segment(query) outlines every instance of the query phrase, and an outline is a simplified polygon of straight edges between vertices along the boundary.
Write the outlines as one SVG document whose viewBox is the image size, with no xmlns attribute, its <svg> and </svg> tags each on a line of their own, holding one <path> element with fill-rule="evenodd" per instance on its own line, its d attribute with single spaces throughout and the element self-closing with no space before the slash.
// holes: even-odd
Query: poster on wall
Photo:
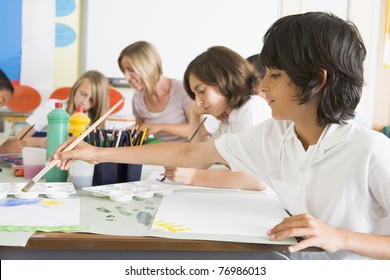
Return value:
<svg viewBox="0 0 390 280">
<path fill-rule="evenodd" d="M 388 68 L 390 68 L 390 0 L 388 0 L 387 6 L 386 21 L 385 37 L 384 58 L 384 66 Z"/>
<path fill-rule="evenodd" d="M 2 42 L 0 45 L 0 69 L 2 69 L 11 80 L 20 80 L 21 57 L 22 53 L 22 42 L 21 38 L 22 26 L 21 28 L 22 20 L 22 0 L 18 0 L 14 1 L 1 2 L 0 17 L 0 33 L 2 38 Z"/>
</svg>

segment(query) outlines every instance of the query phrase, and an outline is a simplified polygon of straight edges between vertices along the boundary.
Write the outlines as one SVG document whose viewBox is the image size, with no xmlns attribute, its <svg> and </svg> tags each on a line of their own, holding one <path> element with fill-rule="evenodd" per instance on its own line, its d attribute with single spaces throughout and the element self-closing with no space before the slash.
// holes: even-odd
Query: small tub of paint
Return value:
<svg viewBox="0 0 390 280">
<path fill-rule="evenodd" d="M 37 198 L 39 195 L 39 193 L 35 192 L 22 192 L 20 193 L 16 193 L 14 194 L 15 198 L 22 199 L 30 199 Z"/>
<path fill-rule="evenodd" d="M 109 196 L 108 193 L 113 190 L 113 187 L 109 185 L 105 186 L 103 186 L 94 188 L 94 191 L 92 191 L 92 195 L 98 197 L 105 197 Z M 88 187 L 84 188 L 87 189 L 88 189 Z"/>
<path fill-rule="evenodd" d="M 54 199 L 62 199 L 67 198 L 69 197 L 69 193 L 65 192 L 49 192 L 45 194 L 47 198 Z"/>
<path fill-rule="evenodd" d="M 143 192 L 145 193 L 140 193 L 134 194 L 135 197 L 140 198 L 150 198 L 154 196 L 154 192 Z"/>
<path fill-rule="evenodd" d="M 124 202 L 131 201 L 133 197 L 133 195 L 131 192 L 124 190 L 114 190 L 116 191 L 111 191 L 109 194 L 111 200 L 113 201 L 120 202 Z"/>
</svg>

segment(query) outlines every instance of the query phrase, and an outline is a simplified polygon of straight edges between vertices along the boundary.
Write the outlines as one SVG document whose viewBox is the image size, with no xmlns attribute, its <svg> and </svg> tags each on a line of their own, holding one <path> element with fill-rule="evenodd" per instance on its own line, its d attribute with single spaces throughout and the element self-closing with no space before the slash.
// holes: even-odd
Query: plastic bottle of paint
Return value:
<svg viewBox="0 0 390 280">
<path fill-rule="evenodd" d="M 90 119 L 85 115 L 83 111 L 83 107 L 80 106 L 76 108 L 76 112 L 70 116 L 69 121 L 69 136 L 79 137 L 87 128 L 88 124 L 90 123 Z"/>
<path fill-rule="evenodd" d="M 47 139 L 46 159 L 49 160 L 52 155 L 55 151 L 59 145 L 66 141 L 68 137 L 68 127 L 70 115 L 62 108 L 63 103 L 59 102 L 55 102 L 55 108 L 47 116 L 48 120 Z M 57 167 L 53 167 L 49 172 L 45 174 L 45 178 L 46 182 L 66 182 L 68 175 L 68 170 L 61 170 Z"/>
</svg>

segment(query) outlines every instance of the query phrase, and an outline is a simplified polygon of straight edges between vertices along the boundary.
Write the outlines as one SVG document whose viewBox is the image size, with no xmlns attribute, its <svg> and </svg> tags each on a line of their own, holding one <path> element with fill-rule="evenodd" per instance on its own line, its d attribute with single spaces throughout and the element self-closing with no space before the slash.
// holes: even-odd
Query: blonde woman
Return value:
<svg viewBox="0 0 390 280">
<path fill-rule="evenodd" d="M 163 73 L 161 58 L 157 50 L 151 43 L 144 41 L 138 41 L 124 48 L 118 57 L 118 65 L 128 83 L 136 91 L 132 100 L 133 113 L 136 119 L 139 132 L 147 128 L 148 134 L 152 134 L 156 137 L 160 138 L 164 141 L 186 141 L 189 133 L 189 123 L 190 109 L 193 102 L 186 93 L 183 87 L 182 81 L 165 77 Z"/>
<path fill-rule="evenodd" d="M 46 137 L 31 137 L 37 132 L 44 131 L 48 125 L 47 115 L 55 108 L 55 102 L 63 102 L 63 108 L 71 115 L 76 111 L 77 106 L 82 106 L 84 111 L 91 120 L 92 124 L 103 115 L 109 109 L 109 83 L 107 78 L 101 73 L 94 70 L 86 72 L 77 80 L 73 86 L 68 100 L 64 101 L 54 99 L 50 99 L 45 103 L 36 109 L 26 120 L 27 124 L 18 132 L 17 137 L 23 135 L 33 124 L 34 126 L 24 139 L 26 146 L 46 147 L 47 143 Z M 104 122 L 99 126 L 104 128 Z"/>
</svg>

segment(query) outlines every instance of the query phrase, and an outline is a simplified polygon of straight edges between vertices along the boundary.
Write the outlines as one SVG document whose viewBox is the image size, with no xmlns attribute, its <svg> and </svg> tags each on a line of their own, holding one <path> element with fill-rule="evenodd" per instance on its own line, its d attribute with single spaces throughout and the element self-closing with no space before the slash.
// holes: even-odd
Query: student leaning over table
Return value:
<svg viewBox="0 0 390 280">
<path fill-rule="evenodd" d="M 6 105 L 12 96 L 14 92 L 14 88 L 11 82 L 4 72 L 0 69 L 0 107 L 2 107 Z M 0 145 L 0 154 L 13 154 L 13 153 L 17 154 L 21 153 L 22 149 L 24 145 L 24 141 L 20 140 L 17 138 L 11 138 L 9 139 L 8 139 Z"/>
<path fill-rule="evenodd" d="M 386 136 L 358 124 L 352 120 L 361 95 L 363 83 L 363 64 L 366 54 L 364 44 L 356 27 L 351 23 L 325 13 L 314 12 L 283 17 L 275 22 L 264 36 L 264 44 L 260 56 L 262 62 L 266 67 L 266 74 L 260 85 L 272 110 L 272 118 L 242 133 L 225 135 L 213 142 L 191 143 L 167 143 L 115 149 L 101 149 L 81 142 L 73 151 L 60 153 L 72 140 L 59 147 L 55 156 L 61 159 L 60 168 L 68 168 L 72 161 L 81 159 L 94 163 L 116 161 L 116 162 L 182 166 L 188 167 L 225 161 L 234 170 L 245 170 L 265 181 L 274 189 L 281 204 L 293 214 L 271 229 L 268 236 L 273 240 L 300 235 L 304 240 L 288 247 L 291 253 L 313 246 L 324 248 L 327 257 L 334 259 L 346 259 L 367 258 L 390 259 L 390 141 Z"/>
<path fill-rule="evenodd" d="M 46 137 L 31 137 L 37 132 L 47 130 L 48 122 L 47 116 L 55 107 L 55 103 L 60 101 L 64 103 L 63 108 L 71 115 L 76 112 L 76 108 L 80 106 L 84 108 L 84 113 L 91 119 L 91 123 L 93 123 L 103 115 L 109 108 L 109 83 L 107 78 L 101 73 L 95 70 L 90 70 L 81 75 L 81 76 L 74 84 L 71 89 L 70 95 L 68 99 L 64 101 L 55 99 L 50 99 L 45 103 L 36 109 L 26 120 L 27 124 L 17 133 L 17 136 L 23 135 L 32 125 L 35 125 L 33 129 L 29 132 L 24 139 L 26 142 L 26 146 L 34 146 L 46 148 Z M 99 126 L 104 128 L 104 121 Z"/>
<path fill-rule="evenodd" d="M 271 111 L 265 100 L 258 95 L 260 77 L 253 65 L 231 49 L 221 46 L 213 46 L 190 62 L 184 74 L 184 87 L 187 93 L 195 103 L 191 110 L 190 125 L 191 135 L 199 126 L 205 114 L 211 115 L 220 121 L 218 128 L 212 135 L 212 139 L 216 139 L 226 133 L 236 133 L 254 126 L 271 117 Z M 207 164 L 202 169 L 192 168 L 166 167 L 164 175 L 170 180 L 176 183 L 219 188 L 235 188 L 242 189 L 263 190 L 268 186 L 244 171 L 236 172 L 229 170 L 210 170 Z M 199 142 L 203 140 L 199 132 L 191 142 Z"/>
<path fill-rule="evenodd" d="M 136 123 L 140 132 L 147 128 L 147 134 L 153 134 L 155 137 L 160 138 L 164 141 L 185 141 L 188 134 L 189 126 L 189 111 L 193 101 L 189 98 L 185 92 L 181 81 L 167 77 L 163 75 L 162 63 L 160 55 L 154 45 L 149 42 L 143 41 L 136 41 L 121 51 L 118 60 L 118 65 L 129 85 L 135 89 L 135 93 L 132 100 L 133 113 L 136 119 Z"/>
</svg>

